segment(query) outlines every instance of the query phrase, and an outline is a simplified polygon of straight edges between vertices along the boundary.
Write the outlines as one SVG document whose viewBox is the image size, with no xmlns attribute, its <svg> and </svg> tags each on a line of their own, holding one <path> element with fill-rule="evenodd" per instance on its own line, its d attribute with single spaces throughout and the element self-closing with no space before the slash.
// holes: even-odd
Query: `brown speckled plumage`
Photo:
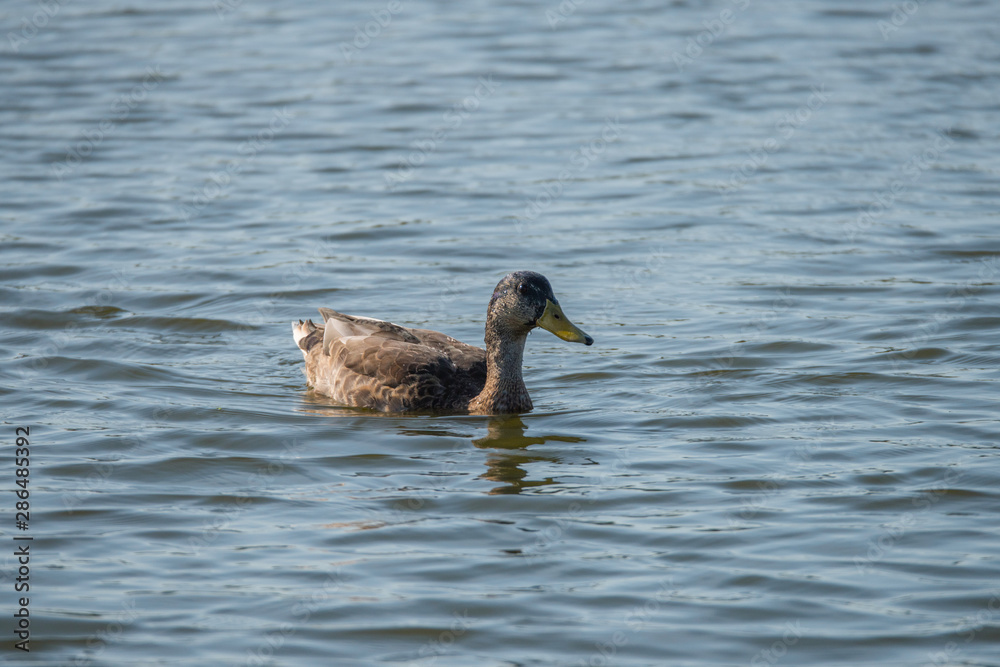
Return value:
<svg viewBox="0 0 1000 667">
<path fill-rule="evenodd" d="M 305 375 L 312 388 L 346 406 L 368 408 L 389 412 L 412 411 L 466 411 L 479 414 L 527 412 L 533 408 L 520 371 L 527 333 L 536 326 L 545 326 L 564 339 L 592 344 L 591 338 L 566 321 L 545 277 L 533 272 L 515 272 L 505 277 L 497 286 L 488 308 L 485 339 L 487 350 L 471 346 L 436 331 L 408 328 L 379 320 L 347 315 L 321 307 L 323 325 L 310 321 L 293 323 L 293 335 L 305 358 Z M 548 322 L 554 317 L 562 325 L 557 332 Z"/>
</svg>

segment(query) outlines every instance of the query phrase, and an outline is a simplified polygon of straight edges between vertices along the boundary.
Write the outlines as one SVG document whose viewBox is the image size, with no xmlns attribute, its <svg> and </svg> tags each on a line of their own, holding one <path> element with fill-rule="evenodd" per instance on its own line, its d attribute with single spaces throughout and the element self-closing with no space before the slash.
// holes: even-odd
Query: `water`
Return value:
<svg viewBox="0 0 1000 667">
<path fill-rule="evenodd" d="M 1000 254 L 998 215 L 1000 44 L 993 2 L 751 2 L 523 3 L 258 3 L 220 0 L 143 6 L 107 2 L 4 5 L 0 105 L 5 486 L 13 489 L 15 427 L 30 427 L 30 529 L 16 530 L 12 494 L 3 506 L 3 656 L 9 664 L 73 665 L 1000 665 L 997 403 Z M 520 417 L 384 416 L 342 410 L 307 391 L 288 323 L 322 306 L 436 329 L 478 344 L 489 294 L 499 277 L 518 268 L 547 274 L 569 317 L 597 339 L 594 347 L 568 345 L 542 331 L 529 338 L 525 375 L 536 409 Z M 12 533 L 31 537 L 30 654 L 14 649 L 16 560 Z"/>
</svg>

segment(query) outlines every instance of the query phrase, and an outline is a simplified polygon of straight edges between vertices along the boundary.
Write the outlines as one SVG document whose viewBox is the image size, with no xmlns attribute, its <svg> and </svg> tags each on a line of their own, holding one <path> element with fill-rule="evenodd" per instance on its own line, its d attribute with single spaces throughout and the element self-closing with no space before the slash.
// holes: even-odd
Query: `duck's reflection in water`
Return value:
<svg viewBox="0 0 1000 667">
<path fill-rule="evenodd" d="M 528 446 L 554 442 L 578 443 L 586 441 L 586 438 L 558 435 L 526 435 L 528 427 L 519 415 L 489 416 L 486 436 L 472 440 L 472 444 L 481 449 L 491 450 L 486 457 L 487 470 L 479 478 L 504 484 L 489 490 L 490 494 L 517 494 L 526 488 L 550 485 L 556 483 L 551 477 L 537 480 L 525 480 L 527 473 L 521 466 L 537 462 L 559 463 L 560 459 L 557 455 L 534 455 L 527 451 Z M 465 415 L 446 418 L 445 422 L 435 421 L 430 423 L 414 421 L 410 417 L 329 405 L 326 398 L 317 398 L 310 394 L 308 406 L 300 411 L 327 417 L 388 419 L 398 421 L 398 432 L 409 436 L 429 436 L 464 439 L 469 437 L 468 427 L 482 428 L 481 417 Z"/>
<path fill-rule="evenodd" d="M 475 446 L 483 449 L 502 450 L 489 453 L 486 460 L 487 470 L 480 478 L 505 484 L 492 489 L 489 494 L 518 494 L 525 488 L 549 485 L 555 483 L 551 477 L 538 480 L 525 480 L 527 472 L 520 466 L 540 461 L 557 462 L 558 458 L 554 456 L 536 455 L 529 454 L 526 450 L 530 445 L 543 444 L 548 441 L 567 442 L 584 442 L 584 438 L 554 435 L 542 436 L 525 436 L 527 427 L 519 415 L 490 417 L 487 434 L 483 437 L 472 441 Z"/>
</svg>

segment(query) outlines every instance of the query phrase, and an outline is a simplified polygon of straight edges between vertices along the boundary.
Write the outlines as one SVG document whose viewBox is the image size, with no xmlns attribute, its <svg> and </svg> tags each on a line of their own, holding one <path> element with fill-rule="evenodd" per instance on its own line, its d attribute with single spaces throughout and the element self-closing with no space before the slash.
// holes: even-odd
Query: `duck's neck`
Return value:
<svg viewBox="0 0 1000 667">
<path fill-rule="evenodd" d="M 482 414 L 493 414 L 526 412 L 532 410 L 532 403 L 522 377 L 522 361 L 527 332 L 518 336 L 501 336 L 487 328 L 486 339 L 486 352 L 487 378 L 483 389 L 479 395 L 470 402 L 470 412 Z"/>
</svg>

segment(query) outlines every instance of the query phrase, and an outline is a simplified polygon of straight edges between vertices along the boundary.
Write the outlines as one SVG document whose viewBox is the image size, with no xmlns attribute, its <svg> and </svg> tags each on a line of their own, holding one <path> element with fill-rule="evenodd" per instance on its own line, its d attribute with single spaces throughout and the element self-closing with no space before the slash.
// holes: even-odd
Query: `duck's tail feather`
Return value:
<svg viewBox="0 0 1000 667">
<path fill-rule="evenodd" d="M 314 346 L 323 340 L 323 328 L 317 325 L 312 320 L 300 321 L 292 323 L 293 337 L 297 346 L 305 353 Z"/>
</svg>

